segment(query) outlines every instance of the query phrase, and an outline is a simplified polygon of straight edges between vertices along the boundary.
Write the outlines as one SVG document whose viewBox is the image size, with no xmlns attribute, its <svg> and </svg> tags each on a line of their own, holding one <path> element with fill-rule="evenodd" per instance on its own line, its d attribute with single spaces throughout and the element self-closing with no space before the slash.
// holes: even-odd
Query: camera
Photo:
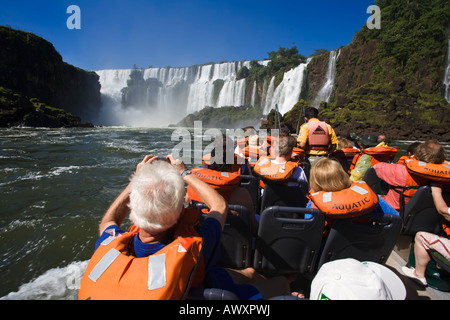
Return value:
<svg viewBox="0 0 450 320">
<path fill-rule="evenodd" d="M 170 160 L 167 158 L 165 157 L 167 156 L 160 157 L 162 156 L 157 156 L 158 158 L 154 160 L 161 161 L 169 162 L 170 164 Z"/>
</svg>

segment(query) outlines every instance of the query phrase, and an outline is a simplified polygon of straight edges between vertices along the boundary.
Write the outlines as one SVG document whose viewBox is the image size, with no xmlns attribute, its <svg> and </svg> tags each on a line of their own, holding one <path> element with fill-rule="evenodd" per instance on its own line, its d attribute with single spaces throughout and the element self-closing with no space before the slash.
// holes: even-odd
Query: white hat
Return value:
<svg viewBox="0 0 450 320">
<path fill-rule="evenodd" d="M 406 290 L 404 284 L 396 274 L 385 266 L 372 262 L 362 262 L 349 258 L 329 262 L 322 265 L 312 282 L 310 300 L 404 300 L 406 297 Z"/>
</svg>

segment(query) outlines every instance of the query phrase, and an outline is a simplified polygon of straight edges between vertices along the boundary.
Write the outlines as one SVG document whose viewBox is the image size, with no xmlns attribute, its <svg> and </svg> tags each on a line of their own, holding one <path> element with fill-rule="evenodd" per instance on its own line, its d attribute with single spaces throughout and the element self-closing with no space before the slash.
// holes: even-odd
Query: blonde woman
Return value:
<svg viewBox="0 0 450 320">
<path fill-rule="evenodd" d="M 327 158 L 323 158 L 312 167 L 310 177 L 310 200 L 306 208 L 318 208 L 325 213 L 326 219 L 326 227 L 325 234 L 327 234 L 328 230 L 336 219 L 354 218 L 369 213 L 382 214 L 391 214 L 398 215 L 398 212 L 380 197 L 375 194 L 365 182 L 352 182 L 338 161 Z"/>
<path fill-rule="evenodd" d="M 315 166 L 311 168 L 310 177 L 310 188 L 316 192 L 321 191 L 333 192 L 338 191 L 349 188 L 352 183 L 348 175 L 343 169 L 339 162 L 328 158 L 320 159 Z"/>
</svg>

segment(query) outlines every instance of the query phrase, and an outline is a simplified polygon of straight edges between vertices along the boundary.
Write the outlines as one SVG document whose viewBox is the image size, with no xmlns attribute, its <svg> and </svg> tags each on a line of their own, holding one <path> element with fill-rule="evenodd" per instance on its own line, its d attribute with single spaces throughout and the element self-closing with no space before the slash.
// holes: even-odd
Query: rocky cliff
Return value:
<svg viewBox="0 0 450 320">
<path fill-rule="evenodd" d="M 93 72 L 88 72 L 65 63 L 60 55 L 55 49 L 51 43 L 33 34 L 0 26 L 0 85 L 3 89 L 0 104 L 3 114 L 8 114 L 7 122 L 4 118 L 1 122 L 13 125 L 23 122 L 23 118 L 16 118 L 21 115 L 26 116 L 30 111 L 30 105 L 34 107 L 31 111 L 46 114 L 49 108 L 39 109 L 42 103 L 54 109 L 60 109 L 59 114 L 63 112 L 70 113 L 84 121 L 94 121 L 101 106 L 100 85 L 98 75 Z M 17 95 L 15 99 L 11 99 L 10 91 Z M 35 98 L 34 103 L 30 104 L 29 100 Z M 81 122 L 74 121 L 73 125 Z M 36 104 L 37 99 L 42 102 Z M 1 105 L 1 101 L 8 102 Z M 40 121 L 35 121 L 36 126 Z M 67 124 L 61 123 L 61 127 Z M 44 122 L 40 125 L 46 126 Z M 11 105 L 15 106 L 11 110 Z"/>
<path fill-rule="evenodd" d="M 369 29 L 364 25 L 349 45 L 336 49 L 337 55 L 319 49 L 320 54 L 310 58 L 306 70 L 305 81 L 297 83 L 302 88 L 297 104 L 292 103 L 291 110 L 281 116 L 282 126 L 293 132 L 297 132 L 299 124 L 303 123 L 302 106 L 319 106 L 320 118 L 331 124 L 339 135 L 353 132 L 359 135 L 370 132 L 387 134 L 391 139 L 414 140 L 433 138 L 446 142 L 450 141 L 450 104 L 445 100 L 444 73 L 448 63 L 447 60 L 450 37 L 450 2 L 446 0 L 379 0 L 375 2 L 381 9 L 381 29 Z M 250 101 L 255 90 L 258 97 L 264 99 L 265 89 L 275 74 L 280 84 L 282 77 L 279 72 L 286 74 L 294 65 L 288 64 L 286 68 L 277 68 L 275 72 L 269 72 L 269 66 L 280 65 L 272 62 L 266 67 L 253 63 L 244 75 L 246 79 L 246 106 L 254 105 Z M 191 123 L 193 119 L 205 121 L 213 125 L 220 125 L 226 119 L 229 123 L 235 115 L 234 111 L 225 113 L 219 109 L 214 112 L 201 113 L 188 116 Z M 267 115 L 260 125 L 264 129 L 278 127 L 274 110 L 270 111 L 259 105 L 259 114 Z M 330 79 L 328 72 L 335 62 L 334 83 L 333 90 L 325 102 L 320 103 L 321 91 Z M 297 53 L 296 49 L 281 49 L 269 58 L 289 60 L 289 52 Z M 250 123 L 248 118 L 240 117 Z M 277 103 L 272 101 L 269 107 Z"/>
<path fill-rule="evenodd" d="M 332 124 L 337 133 L 353 132 L 360 134 L 371 132 L 384 132 L 394 139 L 421 140 L 432 137 L 444 141 L 450 141 L 450 104 L 445 100 L 443 83 L 449 39 L 450 13 L 450 2 L 443 0 L 420 1 L 416 0 L 379 0 L 375 2 L 381 7 L 381 29 L 369 29 L 365 26 L 356 34 L 351 44 L 341 48 L 336 67 L 334 91 L 330 101 L 322 104 L 319 109 L 321 119 Z M 312 99 L 320 86 L 329 55 L 323 54 L 312 59 L 308 66 L 307 93 L 305 97 L 307 104 L 312 104 Z M 297 107 L 284 116 L 285 125 L 290 128 L 296 128 L 301 109 Z"/>
</svg>

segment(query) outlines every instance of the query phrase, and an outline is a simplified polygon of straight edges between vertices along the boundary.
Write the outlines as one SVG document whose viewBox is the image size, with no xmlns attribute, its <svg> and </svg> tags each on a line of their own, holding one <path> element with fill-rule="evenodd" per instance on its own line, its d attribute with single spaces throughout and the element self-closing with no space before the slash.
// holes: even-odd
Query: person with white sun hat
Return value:
<svg viewBox="0 0 450 320">
<path fill-rule="evenodd" d="M 361 262 L 351 258 L 330 261 L 322 266 L 313 280 L 311 286 L 310 300 L 405 300 L 406 296 L 406 289 L 400 278 L 392 271 L 386 267 L 377 263 L 371 262 Z"/>
</svg>

